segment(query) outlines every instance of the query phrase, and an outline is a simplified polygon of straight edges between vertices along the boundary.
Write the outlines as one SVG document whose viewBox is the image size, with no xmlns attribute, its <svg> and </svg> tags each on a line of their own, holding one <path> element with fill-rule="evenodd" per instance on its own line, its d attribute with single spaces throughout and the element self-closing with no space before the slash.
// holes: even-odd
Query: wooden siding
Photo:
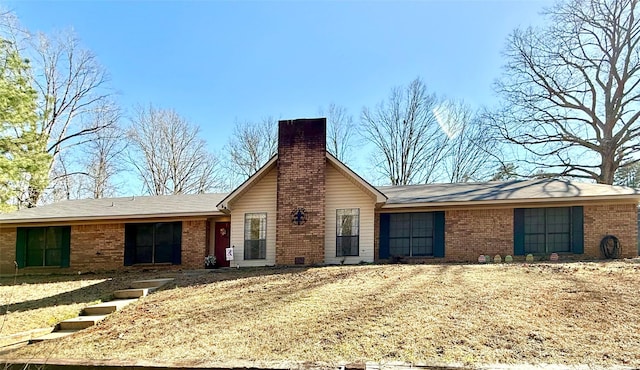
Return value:
<svg viewBox="0 0 640 370">
<path fill-rule="evenodd" d="M 230 241 L 234 249 L 234 261 L 231 262 L 231 267 L 242 266 L 267 266 L 275 264 L 276 222 L 276 184 L 277 172 L 274 168 L 261 179 L 257 182 L 245 193 L 233 203 L 231 211 Z M 244 221 L 246 213 L 267 213 L 266 257 L 266 259 L 256 260 L 244 260 Z"/>
<path fill-rule="evenodd" d="M 344 258 L 344 264 L 356 264 L 362 261 L 369 262 L 374 262 L 374 217 L 375 199 L 366 193 L 343 175 L 331 165 L 327 162 L 326 173 L 326 192 L 325 215 L 326 219 L 325 228 L 325 264 L 341 264 Z M 359 256 L 336 257 L 336 209 L 360 208 L 360 215 Z"/>
</svg>

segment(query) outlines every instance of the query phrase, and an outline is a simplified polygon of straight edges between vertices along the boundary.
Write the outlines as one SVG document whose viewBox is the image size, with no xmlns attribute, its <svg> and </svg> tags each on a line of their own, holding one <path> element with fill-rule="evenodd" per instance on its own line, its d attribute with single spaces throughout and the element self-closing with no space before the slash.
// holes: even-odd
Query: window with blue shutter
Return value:
<svg viewBox="0 0 640 370">
<path fill-rule="evenodd" d="M 562 253 L 574 253 L 579 254 L 583 253 L 584 236 L 583 227 L 583 209 L 580 205 L 576 207 L 519 208 L 514 210 L 514 255 Z"/>
<path fill-rule="evenodd" d="M 425 257 L 429 256 L 440 257 L 444 257 L 444 227 L 445 221 L 444 216 L 444 212 L 420 212 L 416 213 L 402 213 L 380 214 L 380 258 L 384 259 L 392 256 L 397 257 Z"/>
</svg>

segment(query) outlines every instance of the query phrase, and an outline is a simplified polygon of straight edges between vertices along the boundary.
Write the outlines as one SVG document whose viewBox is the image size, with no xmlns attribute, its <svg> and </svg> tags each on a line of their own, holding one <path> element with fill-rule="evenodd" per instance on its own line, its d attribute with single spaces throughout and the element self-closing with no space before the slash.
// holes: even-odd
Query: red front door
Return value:
<svg viewBox="0 0 640 370">
<path fill-rule="evenodd" d="M 225 256 L 226 248 L 229 248 L 230 244 L 230 222 L 215 222 L 214 226 L 215 240 L 215 252 L 216 262 L 217 266 L 222 267 L 229 267 L 229 261 L 226 260 Z"/>
</svg>

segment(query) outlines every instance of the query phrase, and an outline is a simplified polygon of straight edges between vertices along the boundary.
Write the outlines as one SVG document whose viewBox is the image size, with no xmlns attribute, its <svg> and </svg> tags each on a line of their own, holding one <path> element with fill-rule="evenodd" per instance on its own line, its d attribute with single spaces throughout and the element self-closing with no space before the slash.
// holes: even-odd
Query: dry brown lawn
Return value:
<svg viewBox="0 0 640 370">
<path fill-rule="evenodd" d="M 193 364 L 236 361 L 301 361 L 330 364 L 367 361 L 387 362 L 394 361 L 435 364 L 543 363 L 640 366 L 640 263 L 627 261 L 554 264 L 448 265 L 381 265 L 286 269 L 253 269 L 199 274 L 178 274 L 174 284 L 110 316 L 97 326 L 60 340 L 28 346 L 3 357 L 177 361 Z"/>
<path fill-rule="evenodd" d="M 122 274 L 117 276 L 97 275 L 71 275 L 29 276 L 6 277 L 0 278 L 0 346 L 2 343 L 2 337 L 30 330 L 55 326 L 61 320 L 77 316 L 84 307 L 110 298 L 112 291 L 127 287 L 132 278 L 144 275 L 134 274 Z"/>
</svg>

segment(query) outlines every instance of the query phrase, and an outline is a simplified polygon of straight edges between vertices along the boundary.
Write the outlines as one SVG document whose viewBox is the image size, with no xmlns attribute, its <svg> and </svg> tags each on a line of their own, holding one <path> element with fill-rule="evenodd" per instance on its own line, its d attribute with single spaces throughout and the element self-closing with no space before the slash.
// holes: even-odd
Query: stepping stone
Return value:
<svg viewBox="0 0 640 370">
<path fill-rule="evenodd" d="M 121 309 L 131 303 L 137 301 L 137 299 L 120 299 L 122 300 L 117 300 L 106 302 L 101 303 L 85 307 L 83 311 L 83 315 L 89 315 L 87 316 L 98 315 L 106 315 L 114 312 Z"/>
<path fill-rule="evenodd" d="M 160 279 L 154 279 L 135 281 L 131 283 L 131 288 L 158 288 L 165 285 L 170 282 L 174 280 L 173 278 L 164 278 Z"/>
<path fill-rule="evenodd" d="M 105 318 L 108 315 L 93 315 L 91 316 L 81 316 L 63 321 L 58 324 L 59 331 L 72 330 L 79 330 L 87 328 L 93 326 Z"/>
<path fill-rule="evenodd" d="M 114 298 L 119 299 L 138 298 L 146 296 L 152 291 L 156 289 L 157 288 L 140 288 L 136 289 L 129 289 L 119 290 L 114 292 L 113 295 Z"/>
<path fill-rule="evenodd" d="M 38 337 L 36 338 L 32 338 L 29 342 L 29 344 L 50 340 L 61 338 L 75 333 L 79 330 L 59 330 L 61 331 L 56 331 L 43 336 Z"/>
</svg>

